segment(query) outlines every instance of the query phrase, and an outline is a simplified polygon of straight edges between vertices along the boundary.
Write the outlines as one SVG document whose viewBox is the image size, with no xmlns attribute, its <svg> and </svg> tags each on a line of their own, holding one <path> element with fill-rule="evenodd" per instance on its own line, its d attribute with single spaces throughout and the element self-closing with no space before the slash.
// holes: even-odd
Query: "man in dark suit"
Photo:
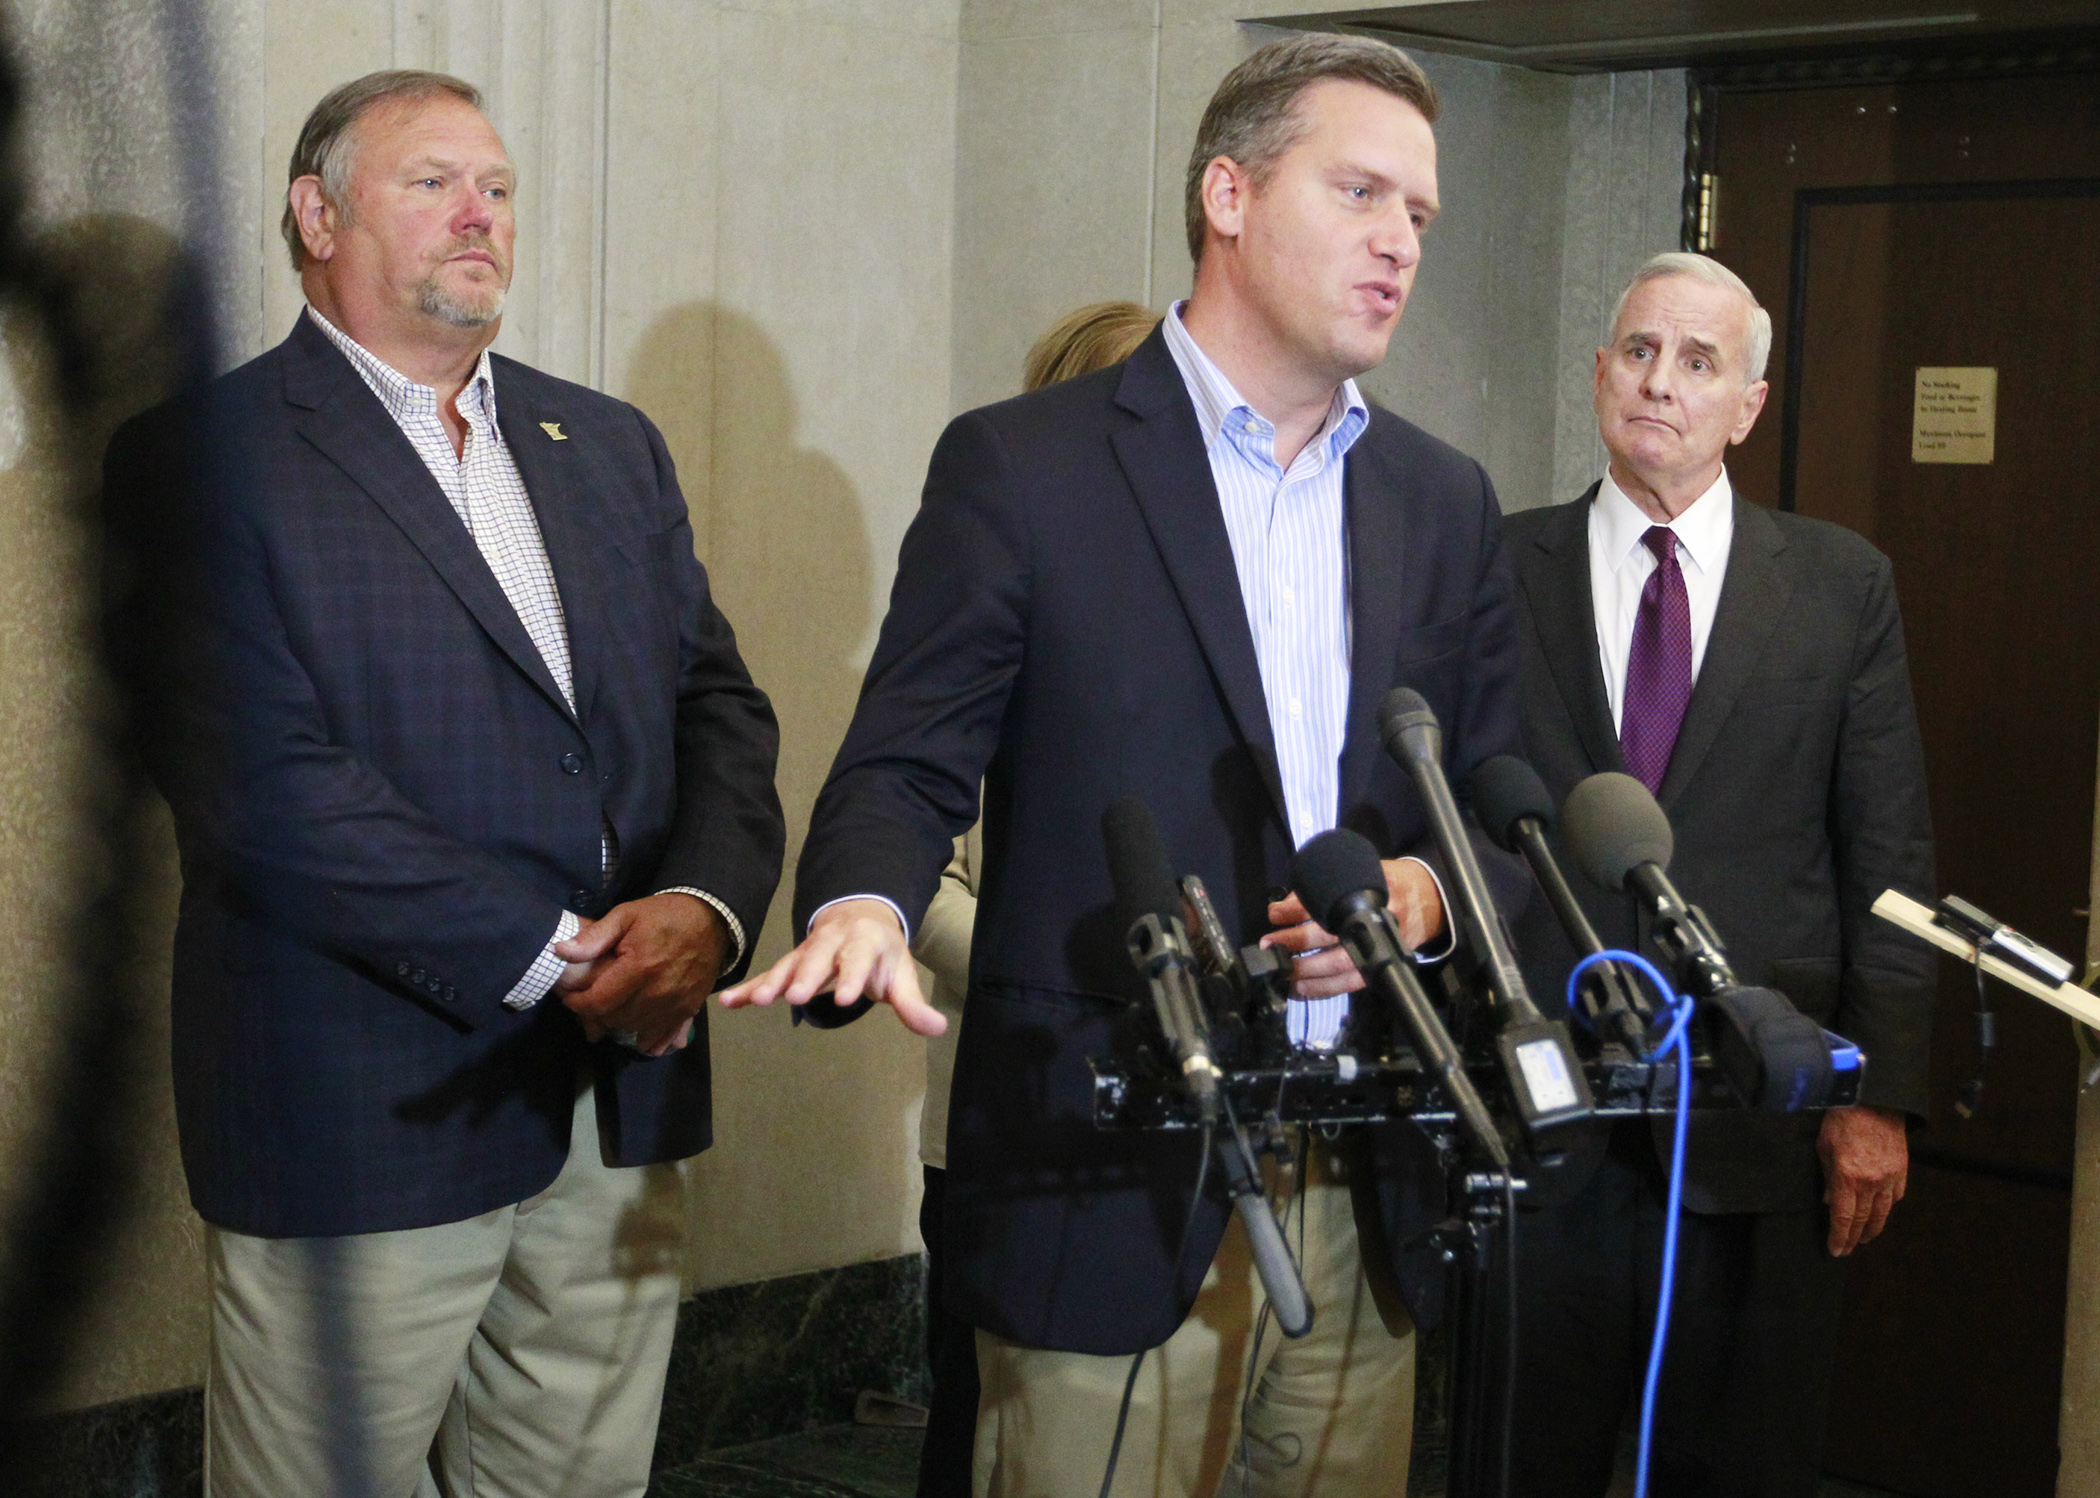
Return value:
<svg viewBox="0 0 2100 1498">
<path fill-rule="evenodd" d="M 431 1491 L 638 1496 L 645 1489 L 680 1279 L 681 1160 L 710 1142 L 704 995 L 744 963 L 778 877 L 784 830 L 772 783 L 777 728 L 708 592 L 663 439 L 634 408 L 490 354 L 511 272 L 512 170 L 471 86 L 441 75 L 389 72 L 349 83 L 316 106 L 294 153 L 284 230 L 309 303 L 287 341 L 183 405 L 150 413 L 117 435 L 107 463 L 109 502 L 146 565 L 132 624 L 147 641 L 148 752 L 176 813 L 185 879 L 174 976 L 174 1057 L 181 1140 L 193 1201 L 207 1223 L 213 1310 L 206 1483 L 212 1498 Z"/>
<path fill-rule="evenodd" d="M 1905 1185 L 1907 1117 L 1923 1118 L 1933 970 L 1928 949 L 1868 913 L 1884 887 L 1929 899 L 1933 875 L 1923 764 L 1890 565 L 1871 545 L 1840 527 L 1752 505 L 1731 492 L 1722 457 L 1749 432 L 1763 405 L 1771 322 L 1738 277 L 1707 257 L 1673 253 L 1652 259 L 1627 290 L 1595 367 L 1595 403 L 1610 470 L 1577 502 L 1510 516 L 1508 542 L 1520 587 L 1525 745 L 1555 799 L 1597 771 L 1633 772 L 1655 791 L 1676 832 L 1672 879 L 1710 915 L 1743 983 L 1776 987 L 1814 1020 L 1858 1043 L 1869 1056 L 1862 1105 L 1815 1116 L 1695 1113 L 1690 1137 L 1677 1285 L 1657 1417 L 1653 1491 L 1680 1495 L 1812 1495 L 1817 1491 L 1842 1257 L 1880 1232 Z M 1601 1496 L 1610 1482 L 1620 1423 L 1638 1397 L 1655 1305 L 1669 1127 L 1661 1120 L 1600 1131 L 1536 1184 L 1551 1206 L 1522 1220 L 1517 1492 Z M 1574 952 L 1543 904 L 1524 916 L 1518 934 L 1535 994 L 1562 998 Z M 1583 883 L 1577 888 L 1606 946 L 1637 950 L 1645 932 L 1632 899 Z"/>
<path fill-rule="evenodd" d="M 950 1307 L 980 1328 L 979 1490 L 1093 1495 L 1121 1429 L 1117 1492 L 1198 1493 L 1389 1493 L 1405 1482 L 1412 1399 L 1412 1336 L 1404 1311 L 1381 1316 L 1363 1271 L 1345 1163 L 1322 1144 L 1307 1152 L 1288 1227 L 1319 1310 L 1302 1344 L 1269 1335 L 1244 1387 L 1261 1298 L 1214 1174 L 1191 1210 L 1201 1151 L 1196 1138 L 1095 1129 L 1089 1059 L 1117 1053 L 1119 1020 L 1143 993 L 1114 920 L 1101 817 L 1124 794 L 1149 804 L 1176 870 L 1202 875 L 1235 939 L 1263 938 L 1298 953 L 1295 1034 L 1328 1045 L 1354 970 L 1284 888 L 1294 847 L 1338 823 L 1362 831 L 1385 852 L 1391 897 L 1412 946 L 1439 948 L 1445 923 L 1424 807 L 1376 741 L 1375 708 L 1400 683 L 1424 693 L 1445 725 L 1454 772 L 1517 742 L 1508 586 L 1492 489 L 1478 464 L 1359 398 L 1352 377 L 1380 361 L 1402 310 L 1436 204 L 1433 90 L 1402 53 L 1358 38 L 1306 36 L 1260 49 L 1222 82 L 1198 132 L 1186 199 L 1196 289 L 1125 364 L 957 418 L 939 443 L 856 716 L 817 806 L 797 876 L 802 945 L 723 1002 L 886 1003 L 922 1034 L 942 1026 L 920 997 L 906 946 L 984 783 L 984 857 L 965 1026 L 951 1094 L 945 1227 Z M 1441 1180 L 1420 1134 L 1403 1125 L 1413 1184 L 1442 1208 Z M 1233 1439 L 1244 1393 L 1247 1441 Z"/>
</svg>

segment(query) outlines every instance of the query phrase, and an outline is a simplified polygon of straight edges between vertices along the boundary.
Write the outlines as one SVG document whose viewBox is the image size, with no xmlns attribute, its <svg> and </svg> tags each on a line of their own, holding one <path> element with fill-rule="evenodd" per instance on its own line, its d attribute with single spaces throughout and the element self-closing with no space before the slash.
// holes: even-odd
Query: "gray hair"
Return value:
<svg viewBox="0 0 2100 1498">
<path fill-rule="evenodd" d="M 1706 255 L 1688 252 L 1666 252 L 1653 256 L 1638 270 L 1619 299 L 1613 313 L 1611 325 L 1614 330 L 1633 291 L 1648 282 L 1678 275 L 1738 294 L 1750 307 L 1745 384 L 1755 383 L 1764 377 L 1773 337 L 1772 319 L 1746 284 L 1733 270 Z"/>
<path fill-rule="evenodd" d="M 1278 160 L 1301 138 L 1306 127 L 1296 108 L 1303 93 L 1311 84 L 1329 79 L 1359 82 L 1386 92 L 1415 107 L 1432 125 L 1442 108 L 1435 87 L 1411 57 L 1391 45 L 1364 37 L 1322 33 L 1305 33 L 1265 45 L 1246 58 L 1222 80 L 1201 119 L 1184 183 L 1186 232 L 1192 260 L 1201 262 L 1207 222 L 1202 203 L 1202 180 L 1210 162 L 1226 157 L 1248 173 L 1257 189 L 1264 187 Z"/>
<path fill-rule="evenodd" d="M 475 86 L 451 75 L 419 70 L 386 70 L 369 74 L 332 90 L 312 109 L 301 130 L 290 159 L 288 184 L 308 175 L 319 177 L 324 198 L 347 220 L 355 142 L 354 127 L 369 110 L 388 103 L 416 103 L 440 96 L 453 96 L 478 110 L 483 108 L 483 96 Z M 304 268 L 308 255 L 288 196 L 280 224 L 296 272 Z"/>
</svg>

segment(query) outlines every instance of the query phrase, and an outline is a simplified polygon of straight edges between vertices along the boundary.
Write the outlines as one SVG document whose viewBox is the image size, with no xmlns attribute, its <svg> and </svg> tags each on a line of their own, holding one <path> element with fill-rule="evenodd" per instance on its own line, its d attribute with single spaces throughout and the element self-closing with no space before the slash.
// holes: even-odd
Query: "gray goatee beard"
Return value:
<svg viewBox="0 0 2100 1498">
<path fill-rule="evenodd" d="M 418 308 L 424 313 L 458 328 L 479 328 L 494 322 L 502 314 L 507 288 L 500 286 L 478 288 L 465 295 L 456 294 L 432 277 L 422 282 L 418 289 Z"/>
</svg>

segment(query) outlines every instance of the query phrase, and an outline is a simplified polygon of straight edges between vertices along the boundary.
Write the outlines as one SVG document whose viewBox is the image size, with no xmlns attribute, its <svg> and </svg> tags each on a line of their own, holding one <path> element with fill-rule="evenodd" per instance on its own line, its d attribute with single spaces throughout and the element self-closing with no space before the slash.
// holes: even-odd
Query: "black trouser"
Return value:
<svg viewBox="0 0 2100 1498">
<path fill-rule="evenodd" d="M 1818 1489 L 1841 1284 L 1839 1263 L 1826 1252 L 1826 1213 L 1819 1207 L 1798 1213 L 1683 1215 L 1667 1348 L 1656 1408 L 1650 1482 L 1654 1498 L 1813 1498 Z M 1621 1422 L 1637 1416 L 1651 1341 L 1661 1261 L 1666 1181 L 1644 1122 L 1626 1119 L 1615 1126 L 1610 1150 L 1593 1180 L 1566 1206 L 1522 1213 L 1519 1252 L 1520 1337 L 1513 1491 L 1528 1498 L 1601 1498 L 1611 1481 Z"/>
<path fill-rule="evenodd" d="M 927 1306 L 927 1349 L 932 1385 L 928 1419 L 918 1477 L 917 1498 L 969 1498 L 979 1391 L 974 1326 L 944 1310 L 943 1302 L 942 1218 L 945 1170 L 925 1165 L 920 1226 L 928 1257 Z"/>
</svg>

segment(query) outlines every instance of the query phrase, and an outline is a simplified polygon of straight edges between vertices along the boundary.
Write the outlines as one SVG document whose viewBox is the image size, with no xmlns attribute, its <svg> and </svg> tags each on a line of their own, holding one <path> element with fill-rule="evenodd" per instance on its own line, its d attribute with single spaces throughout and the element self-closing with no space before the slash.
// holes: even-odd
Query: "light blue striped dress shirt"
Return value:
<svg viewBox="0 0 2100 1498">
<path fill-rule="evenodd" d="M 1346 454 L 1368 425 L 1369 411 L 1353 379 L 1339 387 L 1321 429 L 1284 469 L 1276 463 L 1274 425 L 1252 409 L 1183 327 L 1179 302 L 1164 320 L 1165 339 L 1190 394 L 1211 466 L 1256 652 L 1294 846 L 1336 826 L 1350 678 L 1351 622 L 1344 480 Z M 1331 1046 L 1347 1011 L 1347 998 L 1294 1001 L 1289 1016 L 1293 1040 Z"/>
</svg>

